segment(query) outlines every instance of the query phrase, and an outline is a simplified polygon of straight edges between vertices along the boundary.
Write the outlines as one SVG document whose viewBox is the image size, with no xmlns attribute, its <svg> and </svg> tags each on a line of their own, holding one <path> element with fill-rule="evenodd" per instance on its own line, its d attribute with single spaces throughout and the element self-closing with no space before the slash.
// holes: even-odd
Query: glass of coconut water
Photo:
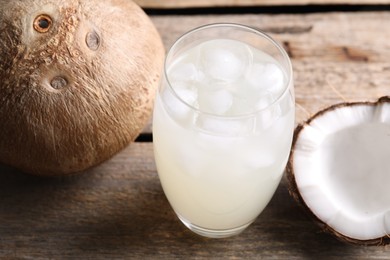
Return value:
<svg viewBox="0 0 390 260">
<path fill-rule="evenodd" d="M 163 189 L 173 209 L 181 221 L 192 231 L 203 236 L 219 238 L 238 234 L 251 224 L 267 205 L 274 193 L 281 179 L 288 157 L 293 135 L 295 107 L 291 62 L 287 54 L 279 44 L 259 30 L 238 24 L 212 24 L 195 29 L 187 33 L 177 40 L 166 56 L 164 76 L 156 98 L 153 121 L 153 131 L 154 151 L 157 169 Z"/>
</svg>

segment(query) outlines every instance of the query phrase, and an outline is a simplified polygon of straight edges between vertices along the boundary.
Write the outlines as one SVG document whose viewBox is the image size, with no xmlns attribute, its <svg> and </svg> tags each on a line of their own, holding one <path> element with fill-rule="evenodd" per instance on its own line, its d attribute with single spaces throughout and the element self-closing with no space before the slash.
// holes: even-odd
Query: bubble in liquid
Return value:
<svg viewBox="0 0 390 260">
<path fill-rule="evenodd" d="M 212 79 L 229 83 L 238 80 L 249 68 L 252 63 L 253 55 L 248 45 L 244 43 L 235 40 L 220 39 L 208 41 L 202 44 L 200 52 L 200 63 L 204 73 Z"/>
</svg>

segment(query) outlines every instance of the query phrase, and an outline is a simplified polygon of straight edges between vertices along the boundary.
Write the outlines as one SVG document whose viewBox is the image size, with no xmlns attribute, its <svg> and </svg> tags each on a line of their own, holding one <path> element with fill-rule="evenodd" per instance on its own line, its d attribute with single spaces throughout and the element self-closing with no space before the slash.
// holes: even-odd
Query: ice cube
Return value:
<svg viewBox="0 0 390 260">
<path fill-rule="evenodd" d="M 204 90 L 199 93 L 199 106 L 202 111 L 215 114 L 218 115 L 222 115 L 226 113 L 231 107 L 233 102 L 233 97 L 231 93 L 227 90 L 225 89 L 220 89 L 218 90 L 208 90 L 210 91 Z"/>
<path fill-rule="evenodd" d="M 290 91 L 285 94 L 286 95 L 281 96 L 278 102 L 279 102 L 282 113 L 282 115 L 283 115 L 287 113 L 293 109 L 294 105 L 294 100 L 293 93 L 290 92 L 292 91 Z"/>
<path fill-rule="evenodd" d="M 180 63 L 172 67 L 168 74 L 169 74 L 169 80 L 172 81 L 199 81 L 203 79 L 204 78 L 204 74 L 192 63 L 183 63 L 185 64 Z"/>
<path fill-rule="evenodd" d="M 276 121 L 282 116 L 282 112 L 280 106 L 277 104 L 273 104 L 264 110 L 260 111 L 256 118 L 256 130 L 259 131 L 270 128 L 274 123 Z"/>
<path fill-rule="evenodd" d="M 250 117 L 246 118 L 229 118 L 219 117 L 207 115 L 200 115 L 196 120 L 196 127 L 201 131 L 212 135 L 229 136 L 238 136 L 245 135 L 251 133 L 254 127 L 254 123 L 255 123 L 254 119 Z"/>
<path fill-rule="evenodd" d="M 267 62 L 268 63 L 255 63 L 245 76 L 246 79 L 249 83 L 251 87 L 257 90 L 267 90 L 278 95 L 283 91 L 284 85 L 284 75 L 280 67 L 276 64 Z"/>
<path fill-rule="evenodd" d="M 254 63 L 250 69 L 248 71 L 245 76 L 245 78 L 252 88 L 259 89 L 264 88 L 265 83 L 264 85 L 263 83 L 265 76 L 265 64 L 263 63 Z"/>
<path fill-rule="evenodd" d="M 256 103 L 256 108 L 257 110 L 261 110 L 266 108 L 270 106 L 275 100 L 275 98 L 273 94 L 268 91 L 262 91 L 261 94 L 258 95 L 259 97 Z"/>
<path fill-rule="evenodd" d="M 234 116 L 242 115 L 244 114 L 248 114 L 254 112 L 256 109 L 251 99 L 246 97 L 234 96 L 233 103 L 231 109 L 230 109 L 228 114 Z"/>
<path fill-rule="evenodd" d="M 240 127 L 239 123 L 233 121 L 229 122 L 227 120 L 215 118 L 213 117 L 204 116 L 198 118 L 197 122 L 200 127 L 208 132 L 214 133 L 216 134 L 228 132 L 234 132 L 238 131 Z"/>
<path fill-rule="evenodd" d="M 176 96 L 171 89 L 165 89 L 162 95 L 164 102 L 167 106 L 172 114 L 175 116 L 179 118 L 183 118 L 187 116 L 188 116 L 189 112 L 190 112 L 191 108 L 190 106 L 194 106 L 197 99 L 197 92 L 194 90 L 180 86 L 176 86 L 175 88 Z"/>
<path fill-rule="evenodd" d="M 191 86 L 185 85 L 179 85 L 179 83 L 177 83 L 174 87 L 174 89 L 178 97 L 184 101 L 186 103 L 191 106 L 195 106 L 194 105 L 197 100 L 197 96 L 198 98 L 197 90 L 194 88 L 189 87 Z"/>
<path fill-rule="evenodd" d="M 201 46 L 200 57 L 201 65 L 205 74 L 212 78 L 212 79 L 227 82 L 233 82 L 243 75 L 251 64 L 253 59 L 251 50 L 247 45 L 241 42 L 233 40 L 220 39 L 218 40 L 213 40 L 206 42 Z"/>
</svg>

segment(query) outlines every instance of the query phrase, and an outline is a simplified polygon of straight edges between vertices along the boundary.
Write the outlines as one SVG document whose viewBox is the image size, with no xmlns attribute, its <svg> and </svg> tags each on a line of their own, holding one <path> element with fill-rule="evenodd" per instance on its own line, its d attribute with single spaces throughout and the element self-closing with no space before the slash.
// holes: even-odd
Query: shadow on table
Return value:
<svg viewBox="0 0 390 260">
<path fill-rule="evenodd" d="M 348 255 L 348 252 L 353 252 L 355 246 L 347 244 L 338 240 L 333 236 L 321 230 L 321 229 L 303 208 L 299 206 L 295 200 L 288 194 L 287 182 L 285 178 L 279 186 L 277 191 L 267 208 L 259 218 L 256 223 L 259 227 L 258 232 L 262 232 L 265 236 L 264 240 L 274 241 L 269 245 L 277 252 L 284 253 L 287 258 L 324 259 L 342 257 Z"/>
<path fill-rule="evenodd" d="M 88 255 L 92 256 L 99 252 L 114 256 L 125 256 L 133 252 L 144 255 L 153 254 L 150 245 L 163 246 L 169 239 L 176 240 L 178 235 L 185 236 L 190 234 L 177 220 L 164 195 L 156 173 L 147 169 L 135 172 L 127 172 L 123 169 L 118 172 L 108 172 L 108 167 L 103 165 L 82 174 L 60 177 L 40 177 L 22 173 L 15 169 L 0 164 L 0 231 L 2 244 L 20 245 L 18 247 L 4 248 L 0 244 L 0 256 L 4 253 L 17 253 L 23 257 L 23 250 L 30 256 L 39 251 L 41 256 L 53 255 L 53 252 L 68 253 L 72 256 Z"/>
<path fill-rule="evenodd" d="M 39 250 L 45 256 L 58 252 L 72 256 L 92 256 L 96 254 L 105 254 L 111 256 L 167 256 L 239 257 L 248 258 L 256 256 L 296 258 L 335 257 L 344 255 L 353 247 L 344 244 L 327 234 L 323 233 L 303 212 L 289 196 L 284 181 L 279 187 L 273 199 L 265 210 L 251 226 L 240 235 L 231 238 L 218 240 L 199 237 L 186 229 L 175 216 L 164 195 L 156 174 L 152 172 L 132 173 L 127 176 L 106 172 L 104 167 L 99 167 L 86 173 L 67 177 L 45 178 L 27 175 L 5 166 L 0 166 L 0 218 L 2 222 L 0 229 L 3 241 L 20 242 L 29 254 Z M 136 174 L 150 174 L 147 178 Z"/>
</svg>

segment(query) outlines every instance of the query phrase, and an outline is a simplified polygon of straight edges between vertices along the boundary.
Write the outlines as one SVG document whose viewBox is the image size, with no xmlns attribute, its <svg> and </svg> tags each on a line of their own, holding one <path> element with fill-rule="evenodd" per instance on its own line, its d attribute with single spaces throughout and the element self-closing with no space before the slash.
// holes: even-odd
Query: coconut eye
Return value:
<svg viewBox="0 0 390 260">
<path fill-rule="evenodd" d="M 98 49 L 100 45 L 100 37 L 97 32 L 93 30 L 93 31 L 87 33 L 86 38 L 85 40 L 88 47 L 90 49 L 94 51 L 98 50 Z"/>
<path fill-rule="evenodd" d="M 39 15 L 35 18 L 33 26 L 36 31 L 40 33 L 45 33 L 49 31 L 52 25 L 52 18 L 49 16 L 45 14 L 40 14 L 42 15 Z"/>
<path fill-rule="evenodd" d="M 50 83 L 51 87 L 58 90 L 64 88 L 68 83 L 68 82 L 65 78 L 60 76 L 57 76 L 53 78 Z"/>
</svg>

